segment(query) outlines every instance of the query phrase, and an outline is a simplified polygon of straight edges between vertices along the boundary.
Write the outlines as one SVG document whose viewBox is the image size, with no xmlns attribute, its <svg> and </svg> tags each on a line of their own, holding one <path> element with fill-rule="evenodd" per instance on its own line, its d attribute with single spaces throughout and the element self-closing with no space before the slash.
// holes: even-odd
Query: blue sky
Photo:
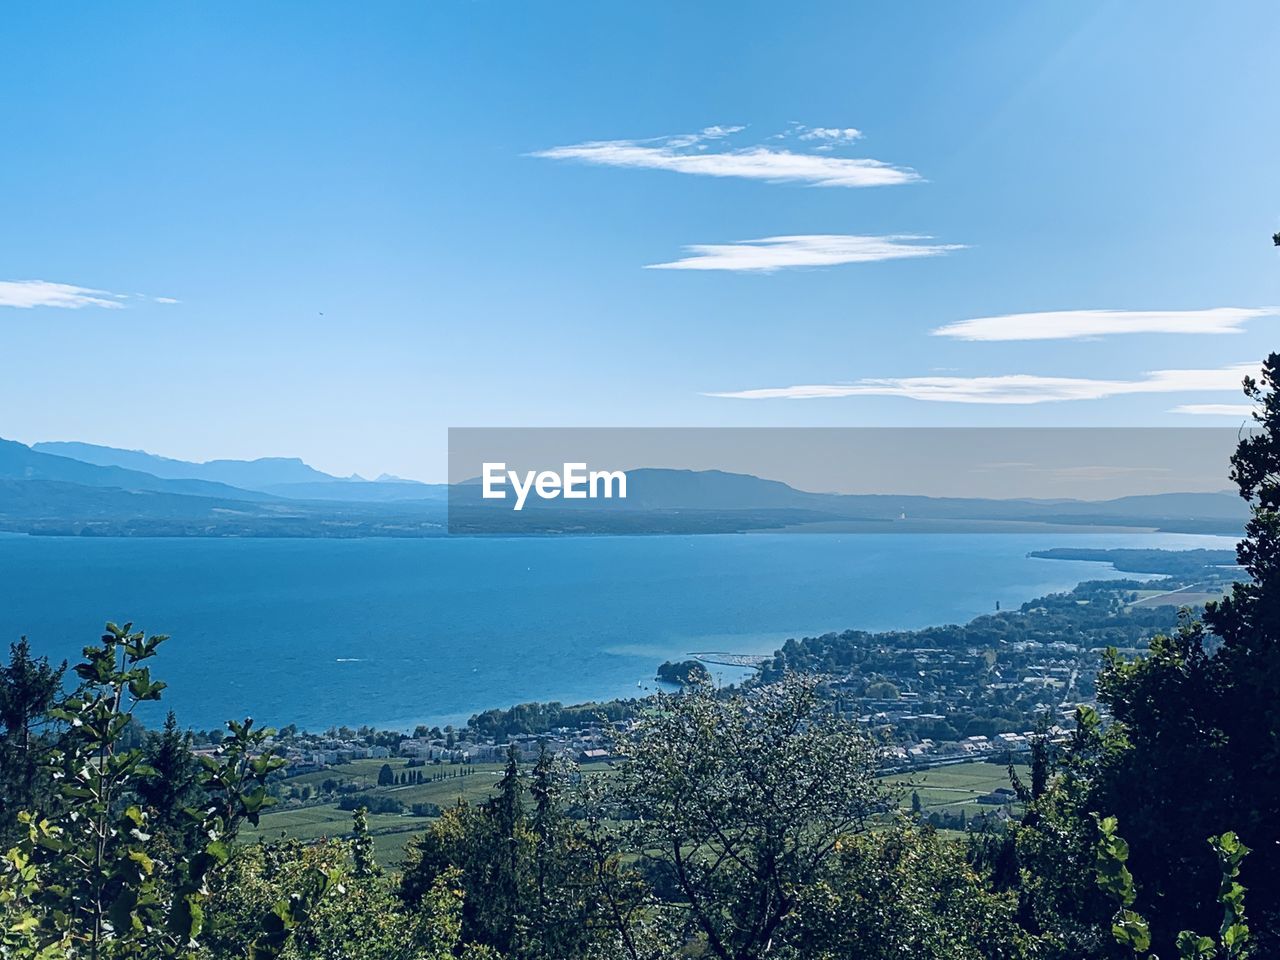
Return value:
<svg viewBox="0 0 1280 960">
<path fill-rule="evenodd" d="M 442 478 L 447 426 L 592 425 L 1222 425 L 1239 422 L 1238 371 L 1280 345 L 1280 265 L 1268 238 L 1280 225 L 1275 164 L 1280 148 L 1273 75 L 1280 11 L 1273 3 L 783 4 L 285 3 L 26 5 L 9 10 L 0 40 L 0 358 L 0 435 L 20 440 L 81 439 L 189 458 L 299 455 L 326 471 Z"/>
</svg>

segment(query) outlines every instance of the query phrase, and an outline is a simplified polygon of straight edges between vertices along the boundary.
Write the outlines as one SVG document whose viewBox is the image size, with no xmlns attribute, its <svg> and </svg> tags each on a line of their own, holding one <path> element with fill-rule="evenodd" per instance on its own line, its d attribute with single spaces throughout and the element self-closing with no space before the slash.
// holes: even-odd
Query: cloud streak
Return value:
<svg viewBox="0 0 1280 960">
<path fill-rule="evenodd" d="M 851 188 L 905 184 L 922 179 L 914 170 L 873 159 L 842 157 L 824 153 L 798 152 L 784 148 L 759 145 L 731 149 L 718 143 L 745 128 L 716 126 L 696 133 L 642 140 L 603 140 L 556 147 L 532 153 L 535 157 L 622 168 L 660 170 L 699 176 L 726 177 L 781 183 L 792 182 L 816 186 Z M 799 138 L 822 143 L 821 149 L 850 142 L 862 135 L 854 128 L 805 128 Z"/>
<path fill-rule="evenodd" d="M 1184 404 L 1173 407 L 1168 412 L 1176 414 L 1211 416 L 1224 416 L 1236 418 L 1249 416 L 1255 412 L 1257 408 L 1250 404 L 1227 404 Z"/>
<path fill-rule="evenodd" d="M 126 296 L 102 290 L 40 280 L 24 280 L 20 281 L 0 281 L 0 307 L 27 309 L 38 307 L 50 307 L 76 309 L 91 306 L 113 309 L 120 309 Z"/>
<path fill-rule="evenodd" d="M 922 243 L 933 238 L 911 235 L 869 236 L 817 234 L 773 237 L 725 244 L 696 244 L 684 248 L 689 255 L 671 262 L 647 265 L 646 269 L 683 270 L 713 270 L 747 272 L 771 272 L 786 268 L 831 266 L 845 264 L 937 256 L 953 250 L 963 249 L 963 245 Z"/>
<path fill-rule="evenodd" d="M 181 301 L 166 297 L 150 297 L 144 294 L 129 295 L 75 285 L 38 280 L 9 280 L 0 282 L 0 306 L 21 309 L 48 307 L 67 309 L 78 309 L 86 307 L 96 307 L 110 309 L 122 309 L 129 299 L 148 299 L 160 304 L 175 304 Z"/>
<path fill-rule="evenodd" d="M 1048 377 L 1023 374 L 982 377 L 924 377 L 863 379 L 847 383 L 817 384 L 709 393 L 705 396 L 747 400 L 840 398 L 845 397 L 899 397 L 928 402 L 1010 405 L 1023 405 L 1076 400 L 1096 400 L 1125 395 L 1238 390 L 1244 375 L 1258 376 L 1260 366 L 1256 363 L 1242 363 L 1219 368 L 1152 371 L 1132 380 Z"/>
<path fill-rule="evenodd" d="M 1149 333 L 1172 334 L 1207 334 L 1240 333 L 1245 322 L 1260 317 L 1280 314 L 1275 308 L 1218 307 L 1209 309 L 1172 311 L 1084 310 L 1025 313 L 976 318 L 944 325 L 931 331 L 932 335 L 968 341 L 1016 341 L 1089 339 L 1112 335 Z"/>
<path fill-rule="evenodd" d="M 821 141 L 831 143 L 850 143 L 862 137 L 862 132 L 855 128 L 848 128 L 820 127 L 812 128 L 800 126 L 802 132 L 798 133 L 798 139 L 806 141 Z"/>
</svg>

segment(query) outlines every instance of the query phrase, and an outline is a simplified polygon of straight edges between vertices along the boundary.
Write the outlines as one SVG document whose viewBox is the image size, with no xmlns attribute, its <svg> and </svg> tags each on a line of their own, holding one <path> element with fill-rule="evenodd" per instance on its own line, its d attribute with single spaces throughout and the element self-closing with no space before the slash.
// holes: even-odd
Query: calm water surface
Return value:
<svg viewBox="0 0 1280 960">
<path fill-rule="evenodd" d="M 946 534 L 894 535 L 763 535 L 740 536 L 412 540 L 77 539 L 0 536 L 0 640 L 28 635 L 37 654 L 71 658 L 98 635 L 105 620 L 125 621 L 172 636 L 152 672 L 171 684 L 164 697 L 183 723 L 208 729 L 235 715 L 320 730 L 337 723 L 406 727 L 419 722 L 455 722 L 483 709 L 531 700 L 580 701 L 641 693 L 661 661 L 694 651 L 771 652 L 786 638 L 849 628 L 888 629 L 957 622 L 1089 579 L 1121 576 L 1103 564 L 1029 559 L 1026 552 L 1047 547 L 1231 546 L 1227 538 L 1176 535 Z"/>
</svg>

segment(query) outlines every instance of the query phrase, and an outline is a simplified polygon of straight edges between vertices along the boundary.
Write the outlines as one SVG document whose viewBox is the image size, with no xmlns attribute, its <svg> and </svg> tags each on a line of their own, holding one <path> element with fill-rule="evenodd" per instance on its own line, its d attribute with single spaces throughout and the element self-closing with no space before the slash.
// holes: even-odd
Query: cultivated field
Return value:
<svg viewBox="0 0 1280 960">
<path fill-rule="evenodd" d="M 919 795 L 923 813 L 942 812 L 954 815 L 963 810 L 970 816 L 983 811 L 994 811 L 996 807 L 977 803 L 977 798 L 998 788 L 1010 786 L 1006 766 L 980 762 L 971 762 L 894 775 L 885 779 L 902 789 L 901 806 L 909 808 L 913 788 Z M 1030 768 L 1019 765 L 1014 768 L 1023 782 L 1029 784 Z"/>
<path fill-rule="evenodd" d="M 453 766 L 411 768 L 428 776 L 445 774 L 445 778 L 422 784 L 377 787 L 377 778 L 383 763 L 389 763 L 396 775 L 409 770 L 404 759 L 361 760 L 288 779 L 288 785 L 320 787 L 327 780 L 359 784 L 373 789 L 367 797 L 393 797 L 409 807 L 416 803 L 430 803 L 444 809 L 462 798 L 474 803 L 487 799 L 504 770 L 501 764 L 475 764 L 469 776 L 447 776 L 464 768 Z M 964 809 L 969 816 L 996 808 L 976 803 L 978 797 L 1009 785 L 1005 766 L 976 762 L 892 775 L 885 780 L 900 788 L 903 809 L 909 808 L 912 789 L 918 792 L 924 813 L 945 812 L 953 815 Z M 243 842 L 294 838 L 305 842 L 327 837 L 341 837 L 351 833 L 352 813 L 339 809 L 336 803 L 286 806 L 264 815 L 259 828 L 242 830 Z M 402 861 L 406 842 L 426 829 L 429 819 L 407 814 L 370 814 L 368 818 L 378 859 L 385 866 L 393 869 Z M 1029 768 L 1016 768 L 1024 781 L 1029 780 Z"/>
<path fill-rule="evenodd" d="M 445 809 L 461 798 L 477 803 L 488 797 L 504 770 L 501 764 L 476 764 L 466 768 L 448 765 L 408 768 L 406 759 L 360 760 L 287 779 L 287 785 L 301 787 L 307 784 L 317 791 L 327 779 L 373 788 L 368 797 L 392 797 L 408 807 L 426 802 Z M 263 816 L 258 829 L 247 828 L 241 832 L 242 841 L 251 843 L 288 837 L 305 841 L 349 835 L 353 813 L 339 809 L 337 803 L 280 806 Z M 426 829 L 429 819 L 406 814 L 370 814 L 368 819 L 379 861 L 390 868 L 401 862 L 405 842 Z M 422 771 L 424 777 L 444 775 L 443 779 L 419 784 L 377 787 L 378 773 L 385 762 L 396 773 Z M 472 771 L 466 776 L 449 776 L 465 770 Z"/>
</svg>

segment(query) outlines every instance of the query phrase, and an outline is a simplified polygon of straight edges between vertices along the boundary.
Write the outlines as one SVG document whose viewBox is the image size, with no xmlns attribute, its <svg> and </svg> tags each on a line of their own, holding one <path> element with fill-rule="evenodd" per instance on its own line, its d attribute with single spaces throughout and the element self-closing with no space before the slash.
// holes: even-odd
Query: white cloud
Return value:
<svg viewBox="0 0 1280 960">
<path fill-rule="evenodd" d="M 1205 334 L 1238 333 L 1246 321 L 1279 313 L 1277 309 L 1219 307 L 1200 310 L 1165 311 L 1090 310 L 1037 312 L 976 318 L 944 325 L 932 331 L 933 335 L 971 341 L 1018 341 L 1091 338 L 1117 334 L 1154 333 L 1179 334 Z"/>
<path fill-rule="evenodd" d="M 825 128 L 821 127 L 813 128 L 799 126 L 801 131 L 798 135 L 798 139 L 807 141 L 816 140 L 832 143 L 849 143 L 861 138 L 863 135 L 861 131 L 855 128 Z"/>
<path fill-rule="evenodd" d="M 1095 400 L 1124 395 L 1158 393 L 1237 391 L 1245 375 L 1257 376 L 1261 367 L 1256 363 L 1243 363 L 1220 368 L 1153 371 L 1133 380 L 1113 380 L 1049 377 L 1022 374 L 985 377 L 926 377 L 865 379 L 839 384 L 819 384 L 710 393 L 705 395 L 738 399 L 806 399 L 869 396 L 903 397 L 922 401 L 955 403 L 1021 405 L 1073 400 Z"/>
<path fill-rule="evenodd" d="M 38 307 L 49 307 L 75 309 L 90 306 L 112 309 L 121 309 L 131 299 L 149 300 L 161 304 L 177 304 L 179 300 L 167 297 L 153 297 L 140 293 L 129 295 L 75 285 L 38 280 L 0 281 L 0 306 L 27 309 Z"/>
<path fill-rule="evenodd" d="M 685 248 L 690 255 L 671 262 L 648 265 L 647 269 L 714 270 L 769 272 L 784 268 L 828 266 L 841 264 L 936 256 L 952 250 L 963 249 L 963 245 L 919 243 L 932 238 L 917 236 L 798 235 L 773 237 L 725 244 L 705 244 L 691 245 Z"/>
<path fill-rule="evenodd" d="M 123 295 L 111 293 L 107 291 L 39 280 L 0 281 L 0 307 L 10 307 L 26 309 L 37 307 L 52 307 L 76 309 L 88 306 L 94 306 L 115 309 L 122 307 Z"/>
<path fill-rule="evenodd" d="M 683 148 L 705 143 L 705 141 L 722 139 L 744 130 L 745 126 L 729 126 L 715 125 L 706 128 L 695 134 L 679 135 L 667 138 L 659 138 L 655 141 L 635 141 L 648 143 L 661 142 L 671 148 Z"/>
<path fill-rule="evenodd" d="M 1175 406 L 1168 411 L 1171 413 L 1193 415 L 1239 417 L 1246 417 L 1254 413 L 1257 408 L 1250 404 L 1227 404 L 1187 404 Z"/>
<path fill-rule="evenodd" d="M 649 139 L 593 141 L 537 151 L 532 156 L 560 160 L 573 160 L 598 165 L 628 168 L 662 170 L 694 175 L 738 178 L 776 182 L 797 182 L 820 186 L 855 187 L 893 185 L 917 181 L 921 177 L 913 170 L 872 159 L 839 157 L 826 154 L 805 153 L 759 145 L 736 149 L 711 149 L 708 142 L 721 140 L 744 129 L 740 127 L 713 126 L 697 133 Z M 853 128 L 802 128 L 802 139 L 820 140 L 825 147 L 848 142 L 862 134 Z"/>
</svg>

